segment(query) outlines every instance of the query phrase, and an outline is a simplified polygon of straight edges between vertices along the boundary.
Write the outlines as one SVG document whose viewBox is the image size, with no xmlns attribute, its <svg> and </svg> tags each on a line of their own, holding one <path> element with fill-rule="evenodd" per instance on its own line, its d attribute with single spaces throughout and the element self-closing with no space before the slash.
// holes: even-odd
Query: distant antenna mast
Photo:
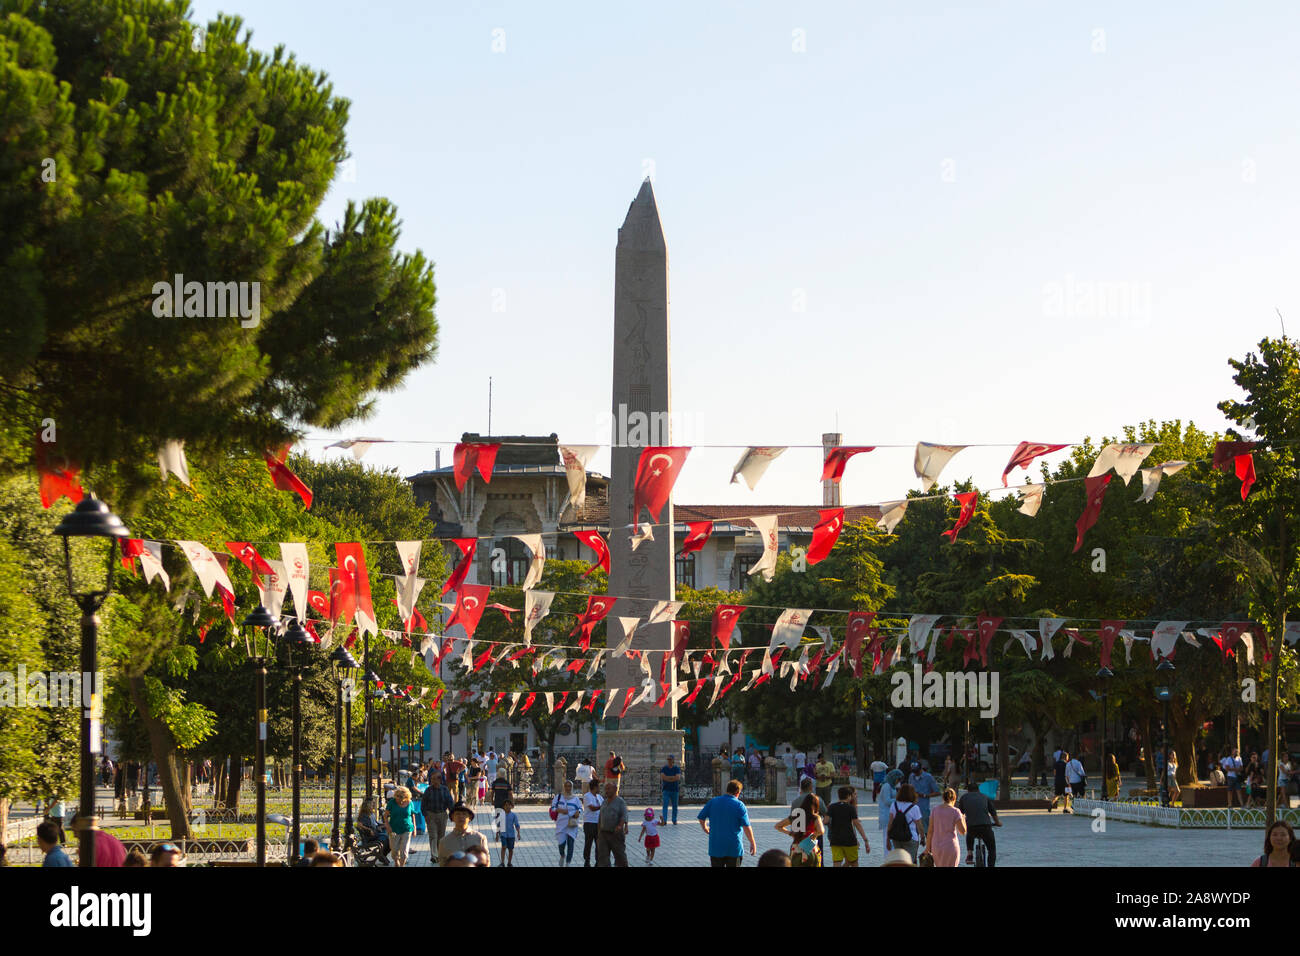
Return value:
<svg viewBox="0 0 1300 956">
<path fill-rule="evenodd" d="M 1275 312 L 1276 310 L 1281 324 L 1282 330 L 1282 335 L 1285 340 L 1286 337 L 1285 326 L 1282 314 L 1279 309 L 1275 306 Z"/>
<path fill-rule="evenodd" d="M 489 396 L 488 419 L 488 428 L 487 433 L 489 437 L 492 433 L 492 426 L 491 422 L 492 418 L 492 378 L 490 375 L 489 380 Z"/>
</svg>

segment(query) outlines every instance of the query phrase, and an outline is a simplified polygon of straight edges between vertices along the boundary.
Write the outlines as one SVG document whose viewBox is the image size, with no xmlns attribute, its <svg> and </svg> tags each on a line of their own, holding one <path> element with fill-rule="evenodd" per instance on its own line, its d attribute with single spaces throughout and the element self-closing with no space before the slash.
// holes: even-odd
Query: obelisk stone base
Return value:
<svg viewBox="0 0 1300 956">
<path fill-rule="evenodd" d="M 679 730 L 653 730 L 630 729 L 611 731 L 599 731 L 597 743 L 596 766 L 601 775 L 610 750 L 617 752 L 622 758 L 626 769 L 621 784 L 620 793 L 628 803 L 638 821 L 639 814 L 647 805 L 659 809 L 661 793 L 659 773 L 670 754 L 674 756 L 679 767 L 684 766 L 684 733 Z"/>
</svg>

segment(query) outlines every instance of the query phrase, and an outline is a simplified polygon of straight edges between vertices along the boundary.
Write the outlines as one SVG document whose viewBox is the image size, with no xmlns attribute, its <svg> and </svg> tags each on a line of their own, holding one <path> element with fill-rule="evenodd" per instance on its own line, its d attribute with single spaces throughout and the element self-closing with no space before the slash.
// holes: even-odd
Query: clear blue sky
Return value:
<svg viewBox="0 0 1300 956">
<path fill-rule="evenodd" d="M 674 406 L 684 427 L 679 443 L 814 444 L 837 424 L 848 444 L 1069 442 L 1151 417 L 1224 427 L 1215 402 L 1236 393 L 1226 362 L 1279 330 L 1276 306 L 1300 333 L 1298 73 L 1300 9 L 1290 4 L 796 3 L 506 3 L 202 0 L 193 6 L 200 21 L 222 11 L 241 15 L 263 50 L 282 42 L 353 101 L 349 134 L 357 181 L 337 183 L 321 214 L 332 225 L 347 199 L 386 195 L 400 208 L 404 248 L 420 247 L 436 264 L 441 354 L 346 435 L 455 440 L 464 430 L 487 430 L 487 377 L 494 377 L 494 432 L 548 434 L 576 443 L 610 440 L 597 430 L 609 410 L 615 234 L 650 162 L 670 255 Z M 773 465 L 756 492 L 727 484 L 737 450 L 697 450 L 683 470 L 675 499 L 691 503 L 820 503 L 820 452 L 792 451 Z M 854 459 L 843 482 L 846 504 L 901 497 L 915 485 L 909 447 Z M 995 486 L 1010 449 L 969 449 L 943 475 Z M 432 446 L 378 446 L 364 460 L 413 472 L 433 466 Z M 494 290 L 503 290 L 505 312 L 493 312 Z M 1114 295 L 1109 310 L 1088 292 Z"/>
</svg>

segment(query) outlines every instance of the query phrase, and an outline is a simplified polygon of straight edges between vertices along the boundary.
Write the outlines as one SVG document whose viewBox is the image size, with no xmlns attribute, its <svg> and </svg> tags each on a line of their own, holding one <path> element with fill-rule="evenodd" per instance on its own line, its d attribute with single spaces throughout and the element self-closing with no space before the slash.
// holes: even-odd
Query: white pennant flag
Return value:
<svg viewBox="0 0 1300 956">
<path fill-rule="evenodd" d="M 550 662 L 551 669 L 560 670 L 567 666 L 567 659 L 563 653 L 557 653 Z"/>
<path fill-rule="evenodd" d="M 549 614 L 551 604 L 555 596 L 555 592 L 533 590 L 529 590 L 525 592 L 524 613 L 524 646 L 531 646 L 532 634 L 535 625 Z"/>
<path fill-rule="evenodd" d="M 968 446 L 945 445 L 922 442 L 918 442 L 915 453 L 914 468 L 917 477 L 922 479 L 922 491 L 927 492 L 934 486 L 940 473 L 952 457 Z"/>
<path fill-rule="evenodd" d="M 160 542 L 145 540 L 143 544 L 143 550 L 139 557 L 146 584 L 151 583 L 155 576 L 161 578 L 164 584 L 165 590 L 170 590 L 170 578 L 163 568 L 162 559 L 162 547 Z"/>
<path fill-rule="evenodd" d="M 1013 630 L 1011 632 L 1012 638 L 1019 641 L 1025 650 L 1027 655 L 1032 659 L 1032 652 L 1035 648 L 1036 642 L 1035 638 L 1026 630 Z M 1011 641 L 1008 641 L 1004 651 L 1009 648 Z"/>
<path fill-rule="evenodd" d="M 1185 621 L 1160 621 L 1153 630 L 1151 642 L 1151 648 L 1153 659 L 1157 660 L 1161 657 L 1168 657 L 1175 646 L 1180 633 L 1189 622 Z"/>
<path fill-rule="evenodd" d="M 1183 631 L 1181 635 L 1184 641 L 1193 647 L 1199 649 L 1200 643 L 1190 631 Z"/>
<path fill-rule="evenodd" d="M 822 690 L 826 689 L 834 678 L 838 671 L 840 665 L 841 655 L 837 654 L 831 660 L 827 668 L 825 679 L 821 688 Z"/>
<path fill-rule="evenodd" d="M 599 446 L 583 445 L 560 445 L 559 449 L 565 470 L 569 493 L 569 505 L 575 514 L 583 508 L 585 499 L 587 464 L 599 450 Z"/>
<path fill-rule="evenodd" d="M 758 529 L 759 535 L 764 547 L 763 555 L 749 570 L 750 576 L 761 572 L 765 581 L 772 581 L 777 563 L 778 547 L 778 533 L 777 529 L 778 515 L 754 516 L 750 519 Z"/>
<path fill-rule="evenodd" d="M 646 678 L 653 679 L 653 673 L 651 663 L 650 652 L 643 652 L 638 656 L 640 657 L 639 664 L 640 669 Z"/>
<path fill-rule="evenodd" d="M 288 589 L 293 598 L 296 612 L 300 619 L 305 619 L 308 611 L 308 588 L 309 564 L 306 544 L 302 543 L 281 543 L 280 548 L 282 561 L 286 569 L 288 580 Z"/>
<path fill-rule="evenodd" d="M 396 598 L 399 612 L 404 628 L 413 615 L 419 595 L 427 580 L 415 575 L 411 575 L 396 579 Z"/>
<path fill-rule="evenodd" d="M 607 701 L 602 715 L 603 719 L 608 718 L 611 710 L 615 704 L 616 700 L 624 695 L 619 692 L 623 689 L 609 689 L 607 692 Z"/>
<path fill-rule="evenodd" d="M 731 672 L 728 652 L 723 652 L 717 662 L 718 674 L 730 674 Z"/>
<path fill-rule="evenodd" d="M 411 577 L 418 573 L 422 544 L 420 540 L 402 541 L 395 542 L 403 572 L 403 577 Z"/>
<path fill-rule="evenodd" d="M 682 655 L 679 669 L 679 673 L 683 675 L 689 675 L 691 672 L 691 654 L 694 652 L 688 649 Z"/>
<path fill-rule="evenodd" d="M 824 653 L 829 653 L 833 643 L 833 639 L 831 631 L 828 626 L 812 626 L 813 631 L 822 639 Z"/>
<path fill-rule="evenodd" d="M 511 692 L 511 705 L 507 713 L 507 717 L 512 716 L 522 697 L 522 692 Z"/>
<path fill-rule="evenodd" d="M 544 652 L 539 655 L 535 655 L 532 665 L 532 673 L 534 677 L 543 669 L 550 652 Z"/>
<path fill-rule="evenodd" d="M 638 617 L 615 617 L 623 632 L 623 638 L 611 653 L 611 658 L 617 658 L 627 653 L 631 646 L 634 634 L 640 622 Z"/>
<path fill-rule="evenodd" d="M 654 540 L 653 531 L 653 525 L 649 523 L 642 523 L 639 527 L 629 538 L 630 546 L 632 551 L 636 551 L 642 542 Z"/>
<path fill-rule="evenodd" d="M 922 653 L 926 651 L 930 633 L 935 624 L 942 615 L 914 615 L 909 619 L 908 631 L 913 654 Z"/>
<path fill-rule="evenodd" d="M 1245 649 L 1246 653 L 1246 660 L 1248 665 L 1254 665 L 1254 641 L 1253 634 L 1249 632 L 1245 632 L 1240 635 L 1239 642 Z"/>
<path fill-rule="evenodd" d="M 1042 649 L 1041 660 L 1053 660 L 1055 655 L 1051 639 L 1067 620 L 1062 618 L 1039 618 L 1039 632 Z"/>
<path fill-rule="evenodd" d="M 472 670 L 473 662 L 472 648 L 474 643 L 472 639 L 465 639 L 463 646 L 463 650 L 460 663 L 466 671 Z"/>
<path fill-rule="evenodd" d="M 1169 461 L 1153 467 L 1140 469 L 1143 482 L 1142 492 L 1137 501 L 1151 502 L 1158 489 L 1162 476 L 1174 474 L 1190 463 L 1186 461 Z"/>
<path fill-rule="evenodd" d="M 554 696 L 552 692 L 544 692 L 544 697 L 548 714 L 552 713 L 554 709 Z"/>
<path fill-rule="evenodd" d="M 903 644 L 904 638 L 900 637 L 896 644 L 891 658 L 889 662 L 888 666 L 891 667 L 899 663 L 903 655 Z"/>
<path fill-rule="evenodd" d="M 518 645 L 512 644 L 506 644 L 499 653 L 492 658 L 491 662 L 494 667 L 499 664 L 502 660 L 516 649 L 518 648 Z"/>
<path fill-rule="evenodd" d="M 907 499 L 883 502 L 880 506 L 883 515 L 877 522 L 877 527 L 884 529 L 888 533 L 892 534 L 895 528 L 905 515 L 909 503 Z"/>
<path fill-rule="evenodd" d="M 673 706 L 689 693 L 689 688 L 686 682 L 678 682 L 672 689 L 668 706 Z"/>
<path fill-rule="evenodd" d="M 546 559 L 545 548 L 541 534 L 511 535 L 530 550 L 532 556 L 527 575 L 522 587 L 526 591 L 534 587 L 541 579 Z"/>
<path fill-rule="evenodd" d="M 773 626 L 772 634 L 768 649 L 769 654 L 778 646 L 783 644 L 788 647 L 792 648 L 798 645 L 809 621 L 811 611 L 807 609 L 792 609 L 784 610 Z"/>
<path fill-rule="evenodd" d="M 358 438 L 356 439 L 346 439 L 330 444 L 327 448 L 349 449 L 355 460 L 360 460 L 370 449 L 376 443 L 383 442 L 383 439 L 375 438 Z"/>
<path fill-rule="evenodd" d="M 1020 489 L 1021 499 L 1021 505 L 1017 510 L 1021 513 L 1031 517 L 1035 517 L 1042 505 L 1045 491 L 1045 485 L 1039 484 L 1027 484 Z"/>
<path fill-rule="evenodd" d="M 1143 461 L 1155 448 L 1156 444 L 1107 444 L 1101 451 L 1087 477 L 1098 477 L 1113 468 L 1117 474 L 1127 485 Z"/>
<path fill-rule="evenodd" d="M 576 712 L 580 707 L 585 694 L 585 690 L 579 690 L 575 692 L 573 701 L 566 706 L 565 713 Z"/>
<path fill-rule="evenodd" d="M 596 652 L 588 666 L 586 675 L 588 679 L 592 678 L 598 669 L 606 651 L 602 649 Z"/>
<path fill-rule="evenodd" d="M 676 615 L 685 604 L 680 601 L 658 601 L 653 607 L 647 621 L 647 625 L 659 624 L 675 620 Z"/>
<path fill-rule="evenodd" d="M 647 701 L 653 703 L 657 696 L 659 689 L 657 682 L 652 678 L 647 678 L 642 685 L 641 693 L 634 700 L 631 706 L 635 707 Z"/>
<path fill-rule="evenodd" d="M 271 574 L 264 577 L 258 587 L 260 601 L 272 617 L 280 618 L 288 585 L 287 572 L 282 561 L 270 559 L 264 559 L 271 570 Z"/>
<path fill-rule="evenodd" d="M 210 550 L 200 543 L 193 541 L 177 541 L 176 543 L 181 547 L 198 577 L 207 597 L 212 597 L 214 586 L 219 584 L 228 592 L 233 595 L 234 589 L 225 571 Z"/>
<path fill-rule="evenodd" d="M 712 679 L 714 686 L 707 709 L 711 708 L 716 701 L 721 687 L 725 677 L 720 675 Z"/>
<path fill-rule="evenodd" d="M 187 463 L 184 453 L 184 441 L 169 440 L 158 450 L 157 458 L 164 484 L 169 473 L 175 475 L 187 486 L 191 485 Z"/>
<path fill-rule="evenodd" d="M 1131 664 L 1131 649 L 1136 636 L 1131 630 L 1125 629 L 1119 631 L 1119 635 L 1123 642 L 1125 648 L 1126 664 Z"/>
<path fill-rule="evenodd" d="M 738 478 L 743 478 L 750 489 L 754 489 L 756 485 L 771 463 L 785 451 L 787 447 L 778 447 L 764 446 L 747 448 L 733 469 L 731 483 L 736 483 Z"/>
</svg>

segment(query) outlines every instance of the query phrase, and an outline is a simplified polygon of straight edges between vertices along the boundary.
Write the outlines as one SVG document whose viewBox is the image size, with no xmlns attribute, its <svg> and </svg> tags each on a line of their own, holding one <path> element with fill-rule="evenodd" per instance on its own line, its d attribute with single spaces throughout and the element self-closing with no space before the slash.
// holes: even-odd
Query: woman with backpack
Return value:
<svg viewBox="0 0 1300 956">
<path fill-rule="evenodd" d="M 889 820 L 886 832 L 886 849 L 901 849 L 907 851 L 914 862 L 918 861 L 921 838 L 920 827 L 922 816 L 914 787 L 910 784 L 904 783 L 898 789 L 897 795 L 891 806 Z"/>
</svg>

